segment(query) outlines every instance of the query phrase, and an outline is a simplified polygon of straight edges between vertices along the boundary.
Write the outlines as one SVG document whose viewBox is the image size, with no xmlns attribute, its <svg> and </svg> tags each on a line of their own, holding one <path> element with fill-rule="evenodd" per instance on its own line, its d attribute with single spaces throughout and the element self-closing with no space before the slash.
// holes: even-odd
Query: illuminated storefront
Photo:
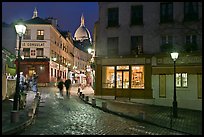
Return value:
<svg viewBox="0 0 204 137">
<path fill-rule="evenodd" d="M 142 58 L 138 59 L 130 58 L 125 58 L 121 59 L 98 59 L 97 62 L 98 62 L 96 70 L 96 92 L 95 90 L 96 95 L 111 96 L 119 97 L 140 98 L 152 98 L 151 81 L 150 76 L 151 78 L 151 66 L 148 58 Z M 134 61 L 135 63 L 133 64 L 130 63 Z"/>
</svg>

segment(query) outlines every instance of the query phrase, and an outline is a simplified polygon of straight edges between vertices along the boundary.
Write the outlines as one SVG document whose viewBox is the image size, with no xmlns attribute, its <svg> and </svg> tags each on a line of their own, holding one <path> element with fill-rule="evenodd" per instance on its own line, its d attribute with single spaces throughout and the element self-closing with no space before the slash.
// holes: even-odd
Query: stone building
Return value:
<svg viewBox="0 0 204 137">
<path fill-rule="evenodd" d="M 174 86 L 174 66 L 170 54 L 171 52 L 175 51 L 179 53 L 179 57 L 176 61 L 176 88 L 178 107 L 202 110 L 202 2 L 115 2 L 99 2 L 99 20 L 95 23 L 96 31 L 94 36 L 96 55 L 95 59 L 96 69 L 96 88 L 95 95 L 109 96 L 114 98 L 125 97 L 133 101 L 137 102 L 167 106 L 172 106 Z"/>
</svg>

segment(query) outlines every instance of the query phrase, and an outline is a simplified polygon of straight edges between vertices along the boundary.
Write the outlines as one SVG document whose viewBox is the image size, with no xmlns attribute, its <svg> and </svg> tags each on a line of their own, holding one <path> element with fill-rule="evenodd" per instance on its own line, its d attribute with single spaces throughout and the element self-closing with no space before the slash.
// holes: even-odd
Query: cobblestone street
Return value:
<svg viewBox="0 0 204 137">
<path fill-rule="evenodd" d="M 177 135 L 181 133 L 147 124 L 138 122 L 110 114 L 90 106 L 79 99 L 76 95 L 72 94 L 70 98 L 66 98 L 64 95 L 64 99 L 60 98 L 56 95 L 57 88 L 41 88 L 41 101 L 38 114 L 34 123 L 29 127 L 25 129 L 22 135 L 55 135 L 53 134 L 62 135 Z"/>
</svg>

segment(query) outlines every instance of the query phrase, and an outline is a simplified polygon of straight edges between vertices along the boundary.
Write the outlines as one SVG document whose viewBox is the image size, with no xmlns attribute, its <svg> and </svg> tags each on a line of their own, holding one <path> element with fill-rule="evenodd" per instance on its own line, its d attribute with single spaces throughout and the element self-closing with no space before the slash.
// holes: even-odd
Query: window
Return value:
<svg viewBox="0 0 204 137">
<path fill-rule="evenodd" d="M 37 56 L 39 57 L 43 57 L 43 48 L 37 48 Z"/>
<path fill-rule="evenodd" d="M 51 68 L 51 76 L 53 76 L 53 68 Z"/>
<path fill-rule="evenodd" d="M 30 48 L 23 48 L 24 57 L 30 57 Z"/>
<path fill-rule="evenodd" d="M 187 87 L 188 86 L 187 81 L 187 73 L 176 73 L 176 87 Z"/>
<path fill-rule="evenodd" d="M 184 2 L 184 21 L 193 21 L 198 20 L 199 16 L 198 18 L 198 2 Z"/>
<path fill-rule="evenodd" d="M 161 39 L 161 46 L 160 47 L 162 52 L 170 52 L 173 48 L 173 36 L 165 35 L 166 36 L 162 36 Z"/>
<path fill-rule="evenodd" d="M 125 89 L 129 88 L 129 66 L 117 66 L 116 81 L 116 88 L 120 88 Z"/>
<path fill-rule="evenodd" d="M 108 11 L 108 27 L 115 27 L 119 25 L 119 12 L 118 8 L 109 8 Z"/>
<path fill-rule="evenodd" d="M 26 39 L 31 39 L 31 30 L 30 29 L 26 29 L 26 31 L 23 38 Z"/>
<path fill-rule="evenodd" d="M 196 44 L 197 43 L 197 39 L 196 35 L 187 35 L 186 38 L 186 44 L 191 44 L 189 43 L 193 44 L 191 43 Z"/>
<path fill-rule="evenodd" d="M 105 88 L 114 88 L 115 86 L 115 78 L 114 74 L 115 74 L 114 66 L 103 66 L 102 69 L 102 75 L 103 73 L 102 78 L 102 87 Z"/>
<path fill-rule="evenodd" d="M 173 42 L 173 36 L 165 35 L 166 36 L 162 36 L 161 41 L 162 39 L 161 43 L 162 45 L 165 44 L 171 44 L 172 46 Z"/>
<path fill-rule="evenodd" d="M 137 5 L 139 6 L 131 6 L 131 25 L 139 25 L 143 24 L 143 6 L 141 5 Z"/>
<path fill-rule="evenodd" d="M 37 40 L 44 40 L 44 30 L 38 30 L 37 33 Z"/>
<path fill-rule="evenodd" d="M 186 42 L 184 46 L 185 51 L 189 52 L 196 51 L 198 49 L 197 40 L 197 36 L 195 35 L 187 35 L 186 37 L 186 41 L 184 42 Z"/>
<path fill-rule="evenodd" d="M 112 38 L 108 38 L 107 44 L 108 42 L 107 47 L 108 45 L 107 50 L 107 54 L 110 56 L 118 55 L 118 37 L 110 37 Z"/>
<path fill-rule="evenodd" d="M 163 23 L 172 22 L 173 20 L 173 3 L 171 2 L 169 3 L 161 3 L 160 8 L 160 22 Z"/>
<path fill-rule="evenodd" d="M 56 70 L 56 68 L 54 72 L 54 77 L 56 77 L 56 72 L 57 74 Z"/>
<path fill-rule="evenodd" d="M 139 54 L 143 53 L 143 36 L 131 36 L 131 54 Z"/>
<path fill-rule="evenodd" d="M 139 89 L 144 89 L 144 66 L 132 66 L 131 71 L 132 71 L 131 80 L 131 88 L 136 89 L 136 88 Z"/>
</svg>

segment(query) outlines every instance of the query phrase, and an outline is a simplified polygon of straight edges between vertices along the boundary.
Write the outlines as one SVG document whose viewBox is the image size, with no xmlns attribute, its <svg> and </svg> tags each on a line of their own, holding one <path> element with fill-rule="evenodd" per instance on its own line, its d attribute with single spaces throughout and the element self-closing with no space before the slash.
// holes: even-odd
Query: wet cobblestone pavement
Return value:
<svg viewBox="0 0 204 137">
<path fill-rule="evenodd" d="M 57 89 L 53 88 L 52 90 L 45 88 L 41 95 L 41 101 L 38 114 L 33 124 L 25 129 L 20 135 L 181 135 L 182 133 L 144 123 L 141 123 L 121 117 L 111 114 L 107 113 L 103 111 L 90 106 L 90 105 L 86 104 L 76 96 L 73 95 L 69 98 L 64 97 L 64 99 L 59 98 L 56 94 Z"/>
</svg>

